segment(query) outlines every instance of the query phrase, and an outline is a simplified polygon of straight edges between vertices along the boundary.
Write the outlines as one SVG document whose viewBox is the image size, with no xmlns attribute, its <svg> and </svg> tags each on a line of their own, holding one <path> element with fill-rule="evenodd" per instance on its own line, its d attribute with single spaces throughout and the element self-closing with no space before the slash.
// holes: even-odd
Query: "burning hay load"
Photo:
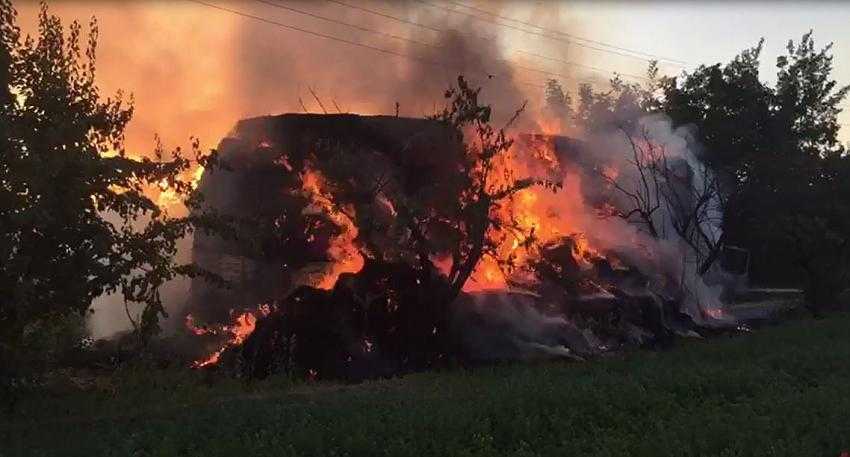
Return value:
<svg viewBox="0 0 850 457">
<path fill-rule="evenodd" d="M 193 260 L 231 283 L 227 289 L 201 281 L 193 282 L 187 324 L 210 342 L 211 354 L 196 362 L 203 367 L 229 357 L 247 377 L 263 377 L 275 371 L 290 371 L 313 377 L 357 379 L 391 375 L 451 364 L 540 357 L 588 358 L 624 345 L 665 345 L 675 336 L 697 336 L 707 328 L 731 325 L 720 299 L 726 275 L 720 268 L 712 241 L 718 236 L 708 218 L 683 220 L 688 214 L 711 214 L 718 194 L 709 194 L 710 177 L 691 167 L 682 142 L 661 120 L 644 120 L 640 137 L 608 135 L 581 141 L 554 135 L 520 135 L 516 143 L 481 121 L 489 112 L 470 110 L 466 119 L 454 112 L 431 120 L 381 116 L 291 114 L 242 120 L 218 149 L 228 169 L 205 175 L 200 184 L 208 205 L 241 221 L 245 233 L 235 240 L 196 234 Z"/>
</svg>

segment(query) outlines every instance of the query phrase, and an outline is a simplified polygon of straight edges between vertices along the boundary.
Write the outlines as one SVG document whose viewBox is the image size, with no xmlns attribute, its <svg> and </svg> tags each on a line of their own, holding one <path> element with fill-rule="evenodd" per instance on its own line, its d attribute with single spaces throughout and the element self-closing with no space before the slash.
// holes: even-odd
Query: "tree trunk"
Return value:
<svg viewBox="0 0 850 457">
<path fill-rule="evenodd" d="M 725 243 L 725 238 L 726 234 L 724 231 L 711 251 L 709 255 L 701 265 L 699 269 L 699 276 L 706 274 L 711 267 L 716 261 L 719 257 L 722 250 L 722 248 Z"/>
</svg>

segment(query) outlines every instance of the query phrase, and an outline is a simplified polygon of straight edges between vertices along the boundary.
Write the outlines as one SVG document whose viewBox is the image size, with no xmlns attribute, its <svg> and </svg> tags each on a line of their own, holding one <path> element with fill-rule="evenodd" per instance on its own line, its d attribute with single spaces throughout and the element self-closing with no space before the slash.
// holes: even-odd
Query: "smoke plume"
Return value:
<svg viewBox="0 0 850 457">
<path fill-rule="evenodd" d="M 357 2 L 348 7 L 336 2 L 211 2 L 219 9 L 191 2 L 100 2 L 72 1 L 51 3 L 51 12 L 65 19 L 86 22 L 94 15 L 99 23 L 98 80 L 104 97 L 121 90 L 134 96 L 136 114 L 126 133 L 126 149 L 137 155 L 151 155 L 157 135 L 167 147 L 185 146 L 193 135 L 206 147 L 214 147 L 241 118 L 288 112 L 344 112 L 422 117 L 437 112 L 444 104 L 443 92 L 462 74 L 475 86 L 481 86 L 483 102 L 493 105 L 495 124 L 505 121 L 527 100 L 529 114 L 521 118 L 517 131 L 535 131 L 545 82 L 555 72 L 565 75 L 576 75 L 575 68 L 547 64 L 515 51 L 528 44 L 543 52 L 576 62 L 590 58 L 584 50 L 512 28 L 492 25 L 492 16 L 448 12 L 445 4 L 425 2 Z M 556 3 L 487 3 L 486 8 L 494 14 L 514 15 L 520 10 L 528 20 L 546 27 L 580 33 L 575 24 L 567 23 Z M 103 336 L 128 326 L 123 303 L 115 295 L 98 298 L 92 323 L 94 335 Z M 175 316 L 186 292 L 186 283 L 176 282 L 167 286 L 167 309 Z M 21 24 L 25 32 L 35 32 L 37 3 L 19 4 Z M 335 37 L 331 39 L 293 30 L 287 26 Z M 574 87 L 579 78 L 562 80 L 565 87 Z M 595 75 L 590 81 L 603 81 L 605 76 Z M 183 251 L 180 258 L 190 259 L 190 253 Z M 529 69 L 548 69 L 549 73 Z"/>
</svg>

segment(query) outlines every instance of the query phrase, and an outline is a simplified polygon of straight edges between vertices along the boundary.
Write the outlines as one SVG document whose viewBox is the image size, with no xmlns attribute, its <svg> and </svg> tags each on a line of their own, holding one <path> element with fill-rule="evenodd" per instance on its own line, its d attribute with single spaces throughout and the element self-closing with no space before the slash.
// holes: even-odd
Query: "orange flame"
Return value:
<svg viewBox="0 0 850 457">
<path fill-rule="evenodd" d="M 183 203 L 180 196 L 177 193 L 174 188 L 171 187 L 165 178 L 158 183 L 157 188 L 159 193 L 156 200 L 158 206 L 163 209 L 166 209 L 177 206 L 178 207 Z M 198 165 L 191 172 L 191 176 L 189 183 L 192 189 L 196 189 L 198 186 L 205 170 L 203 166 Z"/>
<path fill-rule="evenodd" d="M 569 165 L 559 162 L 554 143 L 546 134 L 530 136 L 525 145 L 517 141 L 499 166 L 505 168 L 497 173 L 493 185 L 505 184 L 504 179 L 543 176 L 556 177 L 553 181 L 560 179 L 564 187 L 557 194 L 542 186 L 534 186 L 519 191 L 495 210 L 494 218 L 502 222 L 503 226 L 513 226 L 516 230 L 494 230 L 491 234 L 491 239 L 499 239 L 495 257 L 487 256 L 480 260 L 470 279 L 464 287 L 464 291 L 470 292 L 491 289 L 506 289 L 510 281 L 505 275 L 517 274 L 540 256 L 538 247 L 566 236 L 585 232 L 586 227 L 580 216 L 589 212 L 586 204 L 582 199 L 580 175 L 570 170 Z M 581 236 L 575 236 L 574 257 L 579 264 L 587 266 L 591 259 L 603 256 L 599 251 L 590 246 L 590 240 Z M 610 168 L 609 173 L 615 174 L 616 170 Z"/>
<path fill-rule="evenodd" d="M 270 306 L 266 304 L 258 307 L 256 312 L 246 311 L 236 316 L 231 325 L 226 325 L 215 327 L 197 326 L 192 315 L 188 314 L 185 321 L 186 328 L 197 336 L 210 334 L 214 335 L 223 334 L 229 335 L 227 341 L 216 350 L 207 356 L 193 362 L 193 368 L 199 368 L 216 364 L 226 349 L 241 345 L 255 329 L 258 316 L 263 317 L 268 315 L 271 311 Z"/>
<path fill-rule="evenodd" d="M 464 285 L 463 290 L 466 292 L 477 292 L 491 290 L 502 290 L 507 289 L 507 280 L 499 265 L 493 258 L 488 256 L 482 258 L 479 262 L 470 278 Z"/>
<path fill-rule="evenodd" d="M 355 273 L 361 270 L 364 264 L 364 260 L 354 241 L 358 235 L 358 230 L 353 221 L 355 213 L 353 207 L 339 208 L 334 204 L 330 194 L 326 189 L 326 181 L 323 175 L 316 170 L 307 169 L 301 174 L 302 184 L 302 189 L 310 200 L 311 204 L 305 211 L 325 214 L 340 228 L 342 233 L 332 239 L 328 254 L 332 260 L 330 267 L 325 271 L 315 287 L 328 290 L 333 288 L 339 276 L 344 273 Z"/>
</svg>

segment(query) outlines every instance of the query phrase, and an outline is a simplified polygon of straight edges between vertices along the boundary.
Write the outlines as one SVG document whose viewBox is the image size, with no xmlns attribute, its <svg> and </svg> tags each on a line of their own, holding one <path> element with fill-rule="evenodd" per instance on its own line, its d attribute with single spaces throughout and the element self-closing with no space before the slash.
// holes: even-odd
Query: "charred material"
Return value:
<svg viewBox="0 0 850 457">
<path fill-rule="evenodd" d="M 430 368 L 444 361 L 446 356 L 456 352 L 448 335 L 450 316 L 446 301 L 439 298 L 448 294 L 448 284 L 444 277 L 433 271 L 420 270 L 403 263 L 391 263 L 369 260 L 358 274 L 342 274 L 332 290 L 323 290 L 306 286 L 300 287 L 278 304 L 269 316 L 259 321 L 256 330 L 246 341 L 242 351 L 244 374 L 250 378 L 262 378 L 273 372 L 286 371 L 320 377 L 353 379 L 391 375 Z"/>
<path fill-rule="evenodd" d="M 305 286 L 297 289 L 267 317 L 259 321 L 256 329 L 240 349 L 243 374 L 249 378 L 262 378 L 274 372 L 291 372 L 311 377 L 358 380 L 424 370 L 456 363 L 466 365 L 505 360 L 554 357 L 572 359 L 581 359 L 599 354 L 600 348 L 587 341 L 587 335 L 561 315 L 547 314 L 539 296 L 527 293 L 493 292 L 465 293 L 452 303 L 439 298 L 449 293 L 449 285 L 444 276 L 434 271 L 421 271 L 402 263 L 393 264 L 369 261 L 359 273 L 342 275 L 333 290 L 328 291 Z"/>
<path fill-rule="evenodd" d="M 623 221 L 613 233 L 593 233 L 586 227 L 605 228 L 585 221 L 582 235 L 560 221 L 592 216 L 594 209 L 617 203 L 604 194 L 605 175 L 600 175 L 598 157 L 585 153 L 586 144 L 562 137 L 528 136 L 516 152 L 530 155 L 546 180 L 514 179 L 508 167 L 506 189 L 526 189 L 534 183 L 553 183 L 548 178 L 568 175 L 584 184 L 568 194 L 569 204 L 560 204 L 555 185 L 517 196 L 517 206 L 488 204 L 488 190 L 469 193 L 470 153 L 457 131 L 435 121 L 386 117 L 287 115 L 244 120 L 222 145 L 222 159 L 232 168 L 205 177 L 200 184 L 209 204 L 246 222 L 248 236 L 235 242 L 196 234 L 194 252 L 196 262 L 230 280 L 233 287 L 227 291 L 198 281 L 192 284 L 191 313 L 203 322 L 226 322 L 234 309 L 266 303 L 270 312 L 232 333 L 231 345 L 215 354 L 249 378 L 262 378 L 278 371 L 302 376 L 356 380 L 423 370 L 457 362 L 465 364 L 540 357 L 583 359 L 626 345 L 667 347 L 676 336 L 700 336 L 693 318 L 682 311 L 687 295 L 679 270 L 667 261 L 679 248 L 668 240 L 640 238 Z M 503 275 L 503 283 L 489 282 L 486 273 L 469 280 L 479 285 L 468 290 L 452 278 L 462 266 L 474 269 L 486 249 L 492 270 Z M 482 239 L 495 217 L 509 230 L 502 238 Z M 477 252 L 473 262 L 464 262 L 463 253 Z M 469 206 L 458 206 L 459 197 L 469 199 Z"/>
<path fill-rule="evenodd" d="M 581 251 L 579 239 L 575 236 L 568 236 L 544 246 L 539 261 L 533 265 L 541 284 L 540 289 L 546 295 L 557 297 L 555 302 L 560 304 L 558 311 L 574 323 L 579 323 L 593 334 L 596 339 L 604 340 L 606 348 L 626 344 L 646 345 L 656 347 L 667 347 L 675 336 L 696 336 L 698 327 L 691 318 L 679 310 L 677 300 L 652 291 L 648 288 L 649 278 L 638 270 L 621 262 L 613 252 L 604 256 Z"/>
<path fill-rule="evenodd" d="M 460 148 L 441 125 L 433 121 L 388 116 L 326 115 L 287 114 L 242 120 L 219 147 L 221 159 L 229 169 L 205 174 L 199 183 L 206 204 L 243 222 L 241 239 L 234 241 L 197 232 L 193 246 L 193 260 L 204 268 L 219 274 L 230 282 L 230 288 L 218 287 L 201 280 L 192 282 L 188 311 L 202 322 L 225 322 L 231 309 L 284 299 L 296 286 L 315 282 L 304 278 L 305 272 L 320 271 L 334 260 L 329 254 L 332 240 L 346 230 L 329 212 L 334 212 L 343 219 L 355 214 L 359 241 L 366 249 L 387 251 L 398 261 L 401 254 L 393 251 L 392 244 L 403 234 L 395 233 L 387 215 L 395 211 L 383 195 L 394 192 L 397 199 L 415 199 L 419 204 L 437 207 L 436 201 L 455 197 L 447 186 L 438 187 L 441 194 L 433 193 L 431 184 L 456 175 L 453 164 L 459 163 Z M 318 210 L 305 189 L 311 176 L 305 176 L 305 169 L 314 172 L 326 181 L 332 207 Z M 390 189 L 385 183 L 391 178 L 395 185 Z"/>
</svg>

